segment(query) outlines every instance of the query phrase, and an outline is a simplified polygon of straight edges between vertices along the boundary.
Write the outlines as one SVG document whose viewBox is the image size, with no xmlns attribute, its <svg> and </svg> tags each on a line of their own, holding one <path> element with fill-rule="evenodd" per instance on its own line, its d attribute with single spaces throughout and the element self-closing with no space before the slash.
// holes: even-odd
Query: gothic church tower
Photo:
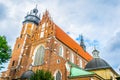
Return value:
<svg viewBox="0 0 120 80">
<path fill-rule="evenodd" d="M 12 59 L 11 57 L 10 63 L 8 69 L 8 76 L 12 76 L 11 78 L 15 77 L 14 78 L 18 76 L 13 77 L 15 76 L 13 75 L 20 75 L 20 71 L 21 69 L 26 70 L 25 67 L 26 66 L 27 68 L 27 64 L 25 64 L 29 61 L 27 61 L 28 57 L 30 51 L 27 49 L 30 49 L 30 38 L 32 37 L 33 33 L 38 27 L 40 20 L 40 16 L 38 16 L 38 11 L 37 7 L 35 8 L 34 9 L 29 12 L 31 13 L 29 13 L 25 16 L 25 20 L 23 21 L 23 25 L 20 36 L 17 38 L 12 54 Z M 24 63 L 23 62 L 23 60 L 25 60 Z M 21 64 L 24 64 L 24 66 L 22 65 Z"/>
</svg>

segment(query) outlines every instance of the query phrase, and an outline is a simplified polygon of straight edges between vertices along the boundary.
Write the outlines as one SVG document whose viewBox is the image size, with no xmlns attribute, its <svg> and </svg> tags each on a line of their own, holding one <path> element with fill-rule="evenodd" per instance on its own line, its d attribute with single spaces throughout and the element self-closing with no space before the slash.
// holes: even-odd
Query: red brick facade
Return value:
<svg viewBox="0 0 120 80">
<path fill-rule="evenodd" d="M 68 77 L 69 73 L 66 68 L 65 64 L 66 62 L 71 60 L 71 57 L 72 59 L 74 64 L 79 65 L 77 66 L 82 66 L 82 68 L 84 68 L 86 63 L 92 59 L 92 58 L 87 52 L 83 50 L 81 46 L 78 44 L 72 39 L 62 30 L 52 21 L 49 15 L 48 11 L 46 11 L 43 15 L 42 19 L 41 19 L 39 24 L 37 25 L 33 23 L 29 22 L 23 24 L 22 30 L 20 35 L 17 39 L 12 53 L 12 57 L 10 61 L 9 66 L 7 71 L 2 74 L 4 75 L 2 75 L 4 79 L 7 78 L 5 79 L 9 78 L 8 80 L 16 79 L 20 78 L 23 73 L 28 70 L 29 70 L 31 64 L 32 66 L 32 70 L 35 71 L 38 69 L 41 69 L 50 70 L 55 77 L 57 71 L 59 71 L 60 72 L 62 76 L 62 80 L 67 80 L 67 75 Z M 34 64 L 34 60 L 36 52 L 36 51 L 41 45 L 44 46 L 45 50 L 44 56 L 44 60 L 42 65 L 35 66 Z M 62 54 L 60 57 L 59 52 L 59 48 L 62 47 Z M 73 54 L 73 57 L 70 56 Z"/>
</svg>

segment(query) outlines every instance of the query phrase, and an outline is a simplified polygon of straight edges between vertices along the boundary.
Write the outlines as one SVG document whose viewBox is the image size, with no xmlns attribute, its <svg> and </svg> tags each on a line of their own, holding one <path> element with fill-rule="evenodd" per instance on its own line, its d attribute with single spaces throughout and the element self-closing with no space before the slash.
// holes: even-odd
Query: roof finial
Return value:
<svg viewBox="0 0 120 80">
<path fill-rule="evenodd" d="M 33 12 L 36 16 L 38 12 L 37 5 L 37 3 L 36 6 L 33 10 Z"/>
<path fill-rule="evenodd" d="M 38 6 L 36 3 L 36 8 L 37 10 L 37 6 Z"/>
<path fill-rule="evenodd" d="M 94 43 L 94 50 L 96 50 L 96 47 Z"/>
</svg>

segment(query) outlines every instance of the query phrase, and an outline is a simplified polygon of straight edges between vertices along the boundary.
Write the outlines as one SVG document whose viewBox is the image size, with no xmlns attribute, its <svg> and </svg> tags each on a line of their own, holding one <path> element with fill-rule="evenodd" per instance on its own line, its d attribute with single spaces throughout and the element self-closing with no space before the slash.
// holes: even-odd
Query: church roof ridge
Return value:
<svg viewBox="0 0 120 80">
<path fill-rule="evenodd" d="M 74 51 L 76 52 L 82 57 L 88 61 L 92 60 L 92 56 L 86 51 L 84 51 L 82 47 L 76 42 L 68 35 L 59 27 L 56 25 L 55 26 L 55 32 L 56 30 L 55 34 L 56 38 L 63 42 L 65 44 L 69 47 Z M 54 24 L 55 24 L 55 23 L 54 22 Z"/>
</svg>

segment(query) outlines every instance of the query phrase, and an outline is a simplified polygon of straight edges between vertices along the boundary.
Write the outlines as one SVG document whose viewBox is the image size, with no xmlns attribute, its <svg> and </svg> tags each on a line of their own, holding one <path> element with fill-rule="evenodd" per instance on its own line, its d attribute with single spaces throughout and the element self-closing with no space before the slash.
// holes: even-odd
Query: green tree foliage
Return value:
<svg viewBox="0 0 120 80">
<path fill-rule="evenodd" d="M 38 70 L 37 70 L 34 75 L 29 79 L 32 80 L 54 80 L 54 78 L 51 73 L 50 71 Z"/>
<path fill-rule="evenodd" d="M 0 36 L 0 69 L 5 67 L 2 66 L 2 64 L 7 62 L 9 60 L 11 52 L 11 50 L 7 43 L 6 37 L 4 36 Z"/>
</svg>

